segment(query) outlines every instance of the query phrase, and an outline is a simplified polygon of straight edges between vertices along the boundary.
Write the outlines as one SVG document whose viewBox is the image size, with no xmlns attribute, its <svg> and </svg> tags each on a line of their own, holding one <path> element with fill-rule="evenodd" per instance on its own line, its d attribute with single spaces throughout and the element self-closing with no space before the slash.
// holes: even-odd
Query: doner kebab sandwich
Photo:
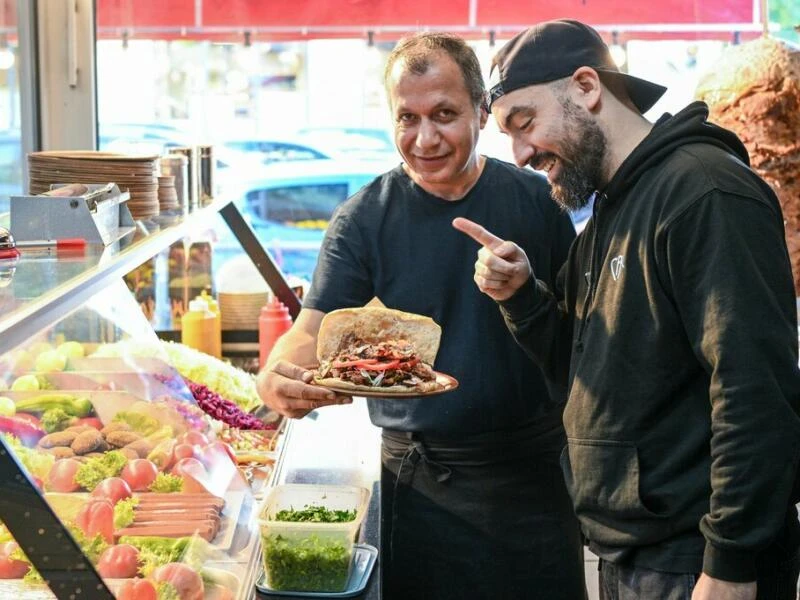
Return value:
<svg viewBox="0 0 800 600">
<path fill-rule="evenodd" d="M 322 320 L 317 343 L 317 357 L 320 364 L 314 380 L 319 385 L 353 391 L 379 391 L 387 394 L 417 392 L 424 393 L 442 389 L 432 368 L 440 344 L 441 328 L 431 318 L 387 308 L 366 307 L 330 311 Z"/>
</svg>

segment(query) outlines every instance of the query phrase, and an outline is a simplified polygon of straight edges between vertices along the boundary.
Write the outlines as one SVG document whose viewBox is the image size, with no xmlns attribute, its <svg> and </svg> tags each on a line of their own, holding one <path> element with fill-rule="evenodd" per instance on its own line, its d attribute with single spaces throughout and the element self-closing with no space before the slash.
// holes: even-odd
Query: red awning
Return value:
<svg viewBox="0 0 800 600">
<path fill-rule="evenodd" d="M 611 26 L 619 30 L 635 29 L 642 26 L 665 25 L 687 25 L 700 28 L 712 24 L 752 23 L 754 19 L 754 0 L 665 0 L 651 1 L 635 0 L 623 3 L 604 0 L 561 0 L 557 2 L 547 2 L 540 0 L 529 0 L 525 3 L 512 0 L 480 0 L 477 4 L 477 24 L 484 26 L 519 26 L 545 20 L 569 17 L 597 26 Z"/>
<path fill-rule="evenodd" d="M 439 0 L 171 0 L 97 0 L 97 31 L 100 38 L 128 36 L 132 38 L 176 39 L 181 38 L 240 41 L 247 30 L 252 41 L 263 41 L 333 37 L 365 37 L 370 31 L 379 39 L 395 39 L 406 33 L 426 29 L 449 31 L 473 38 L 494 35 L 505 38 L 535 22 L 555 18 L 576 18 L 607 32 L 616 31 L 623 39 L 633 37 L 730 37 L 734 32 L 755 34 L 761 31 L 758 0 L 660 0 L 656 2 L 629 0 L 624 4 L 601 0 Z"/>
</svg>

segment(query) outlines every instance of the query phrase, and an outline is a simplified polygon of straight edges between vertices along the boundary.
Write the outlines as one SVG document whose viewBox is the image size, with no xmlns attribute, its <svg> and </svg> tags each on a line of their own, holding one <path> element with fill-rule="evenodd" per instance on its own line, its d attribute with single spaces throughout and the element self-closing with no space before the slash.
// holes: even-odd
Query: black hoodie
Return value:
<svg viewBox="0 0 800 600">
<path fill-rule="evenodd" d="M 756 580 L 757 563 L 776 547 L 797 546 L 799 533 L 793 491 L 800 445 L 800 383 L 795 296 L 780 207 L 772 190 L 749 169 L 746 150 L 734 134 L 707 122 L 707 105 L 696 102 L 674 116 L 665 115 L 622 164 L 605 190 L 597 194 L 593 217 L 573 244 L 555 292 L 533 279 L 500 306 L 514 336 L 548 374 L 571 385 L 564 417 L 569 442 L 561 461 L 576 511 L 593 551 L 609 560 L 669 572 L 700 573 L 731 581 Z"/>
</svg>

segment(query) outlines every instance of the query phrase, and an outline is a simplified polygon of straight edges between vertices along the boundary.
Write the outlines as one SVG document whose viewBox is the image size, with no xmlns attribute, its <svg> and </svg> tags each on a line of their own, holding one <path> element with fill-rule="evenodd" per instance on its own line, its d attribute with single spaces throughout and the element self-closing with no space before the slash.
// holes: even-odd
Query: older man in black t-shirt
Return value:
<svg viewBox="0 0 800 600">
<path fill-rule="evenodd" d="M 472 281 L 476 244 L 450 227 L 454 217 L 465 217 L 480 223 L 524 248 L 540 276 L 553 281 L 576 234 L 569 219 L 549 198 L 549 187 L 539 175 L 478 154 L 475 146 L 488 114 L 482 109 L 483 83 L 477 58 L 461 39 L 443 34 L 421 34 L 402 41 L 388 58 L 386 80 L 397 146 L 405 162 L 372 182 L 337 209 L 325 237 L 311 288 L 293 328 L 277 344 L 258 380 L 263 402 L 286 416 L 300 418 L 316 407 L 348 401 L 328 390 L 310 385 L 311 373 L 297 365 L 313 364 L 320 322 L 326 313 L 339 308 L 362 306 L 376 296 L 388 307 L 430 316 L 443 327 L 435 369 L 454 375 L 461 383 L 457 390 L 434 398 L 369 400 L 371 421 L 383 428 L 382 521 L 382 556 L 385 577 L 384 598 L 581 600 L 585 595 L 581 539 L 559 467 L 559 455 L 565 441 L 561 418 L 565 391 L 549 384 L 512 339 L 495 304 L 477 290 Z"/>
</svg>

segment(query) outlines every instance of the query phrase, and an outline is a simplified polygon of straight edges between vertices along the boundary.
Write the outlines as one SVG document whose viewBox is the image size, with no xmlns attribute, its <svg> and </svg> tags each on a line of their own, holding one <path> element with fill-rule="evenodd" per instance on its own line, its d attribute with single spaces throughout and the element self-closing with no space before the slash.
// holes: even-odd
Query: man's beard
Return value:
<svg viewBox="0 0 800 600">
<path fill-rule="evenodd" d="M 561 146 L 559 163 L 561 167 L 557 182 L 551 182 L 551 196 L 561 206 L 573 212 L 587 206 L 592 195 L 603 183 L 603 168 L 607 143 L 605 134 L 596 123 L 580 111 L 579 107 L 566 97 L 562 100 L 564 119 L 563 127 L 567 134 Z"/>
</svg>

